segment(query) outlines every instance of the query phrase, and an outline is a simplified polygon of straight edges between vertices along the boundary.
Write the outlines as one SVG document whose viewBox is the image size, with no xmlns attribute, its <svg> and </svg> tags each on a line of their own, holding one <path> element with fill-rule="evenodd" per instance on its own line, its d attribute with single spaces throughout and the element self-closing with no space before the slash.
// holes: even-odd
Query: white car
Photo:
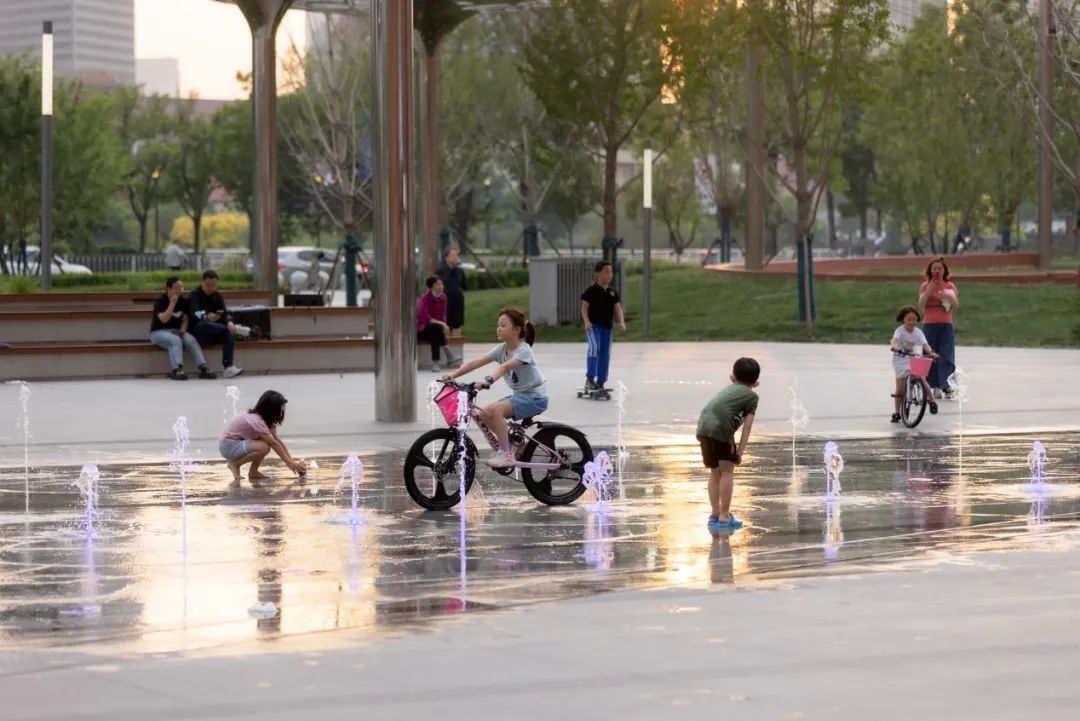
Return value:
<svg viewBox="0 0 1080 721">
<path fill-rule="evenodd" d="M 52 272 L 55 274 L 92 274 L 92 270 L 80 264 L 69 262 L 65 257 L 54 253 L 52 260 Z M 39 274 L 40 250 L 38 246 L 27 245 L 26 251 L 27 264 L 33 274 Z M 13 260 L 18 261 L 17 255 Z"/>
</svg>

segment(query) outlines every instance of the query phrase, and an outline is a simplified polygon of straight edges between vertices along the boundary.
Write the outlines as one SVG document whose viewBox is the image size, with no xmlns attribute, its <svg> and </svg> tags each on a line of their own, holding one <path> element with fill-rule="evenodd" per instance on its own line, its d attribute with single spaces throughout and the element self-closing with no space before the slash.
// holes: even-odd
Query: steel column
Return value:
<svg viewBox="0 0 1080 721">
<path fill-rule="evenodd" d="M 416 338 L 414 313 L 415 275 L 412 226 L 413 164 L 413 8 L 413 0 L 373 0 L 372 7 L 374 29 L 373 56 L 376 113 L 375 144 L 376 173 L 373 191 L 377 286 L 375 324 L 376 354 L 376 419 L 381 422 L 414 422 L 416 418 Z"/>
</svg>

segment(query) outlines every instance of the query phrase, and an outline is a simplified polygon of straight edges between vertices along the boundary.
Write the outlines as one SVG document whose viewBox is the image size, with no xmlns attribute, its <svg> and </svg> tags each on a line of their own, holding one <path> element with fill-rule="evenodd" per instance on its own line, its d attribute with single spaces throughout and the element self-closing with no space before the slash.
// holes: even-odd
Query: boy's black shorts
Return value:
<svg viewBox="0 0 1080 721">
<path fill-rule="evenodd" d="M 728 461 L 733 463 L 737 461 L 737 445 L 706 436 L 697 436 L 701 449 L 703 461 L 705 467 L 711 469 L 717 468 L 720 461 Z"/>
</svg>

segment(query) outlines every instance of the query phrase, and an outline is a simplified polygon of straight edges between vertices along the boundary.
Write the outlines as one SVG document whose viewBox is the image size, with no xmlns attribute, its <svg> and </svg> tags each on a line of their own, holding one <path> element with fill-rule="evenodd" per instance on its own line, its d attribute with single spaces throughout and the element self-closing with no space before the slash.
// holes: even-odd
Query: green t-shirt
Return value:
<svg viewBox="0 0 1080 721">
<path fill-rule="evenodd" d="M 758 402 L 758 395 L 750 388 L 741 384 L 735 383 L 728 386 L 712 398 L 701 412 L 697 429 L 697 436 L 705 436 L 733 444 L 735 440 L 735 433 L 746 415 L 756 413 Z"/>
</svg>

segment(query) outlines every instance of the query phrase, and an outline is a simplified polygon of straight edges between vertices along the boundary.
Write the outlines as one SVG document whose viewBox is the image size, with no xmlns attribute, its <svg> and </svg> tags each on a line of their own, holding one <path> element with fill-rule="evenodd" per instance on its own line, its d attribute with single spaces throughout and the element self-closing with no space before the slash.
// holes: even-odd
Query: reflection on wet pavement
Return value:
<svg viewBox="0 0 1080 721">
<path fill-rule="evenodd" d="M 615 500 L 601 507 L 585 497 L 570 507 L 542 507 L 510 478 L 484 476 L 469 497 L 464 538 L 458 513 L 425 513 L 411 503 L 400 480 L 400 454 L 361 457 L 365 472 L 358 499 L 363 523 L 350 523 L 350 492 L 334 493 L 343 458 L 321 458 L 304 485 L 284 478 L 268 488 L 228 492 L 224 466 L 202 464 L 187 476 L 187 518 L 182 518 L 179 481 L 168 465 L 99 467 L 95 536 L 87 538 L 76 467 L 31 471 L 31 512 L 24 513 L 22 468 L 0 474 L 0 637 L 5 645 L 79 645 L 159 652 L 226 647 L 241 642 L 307 636 L 314 644 L 331 643 L 325 632 L 349 629 L 351 641 L 384 629 L 424 625 L 445 616 L 621 589 L 683 584 L 743 584 L 813 575 L 962 562 L 967 552 L 1061 542 L 1080 511 L 1080 465 L 1072 436 L 1044 436 L 1049 458 L 1045 485 L 1030 484 L 1027 459 L 1032 439 L 998 436 L 963 439 L 908 438 L 844 443 L 843 495 L 826 502 L 820 442 L 799 444 L 799 466 L 792 468 L 790 444 L 758 444 L 737 474 L 734 508 L 748 525 L 731 535 L 708 533 L 704 475 L 696 446 L 634 449 Z"/>
</svg>

